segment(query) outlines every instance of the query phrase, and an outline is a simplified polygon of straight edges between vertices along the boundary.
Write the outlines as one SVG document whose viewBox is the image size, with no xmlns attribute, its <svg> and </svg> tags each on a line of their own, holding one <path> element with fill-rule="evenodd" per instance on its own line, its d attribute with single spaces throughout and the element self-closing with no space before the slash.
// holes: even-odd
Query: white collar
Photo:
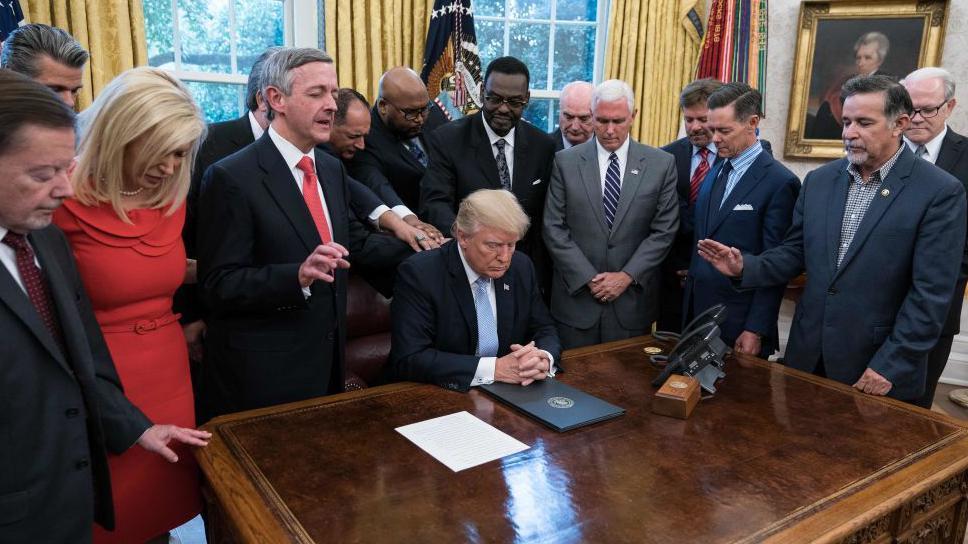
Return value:
<svg viewBox="0 0 968 544">
<path fill-rule="evenodd" d="M 936 163 L 944 138 L 948 131 L 948 127 L 946 123 L 944 129 L 937 135 L 925 144 L 924 143 L 930 162 Z M 905 136 L 904 141 L 912 151 L 916 151 L 919 145 L 911 141 Z"/>
<path fill-rule="evenodd" d="M 312 160 L 315 168 L 315 157 L 312 149 L 309 153 L 304 153 L 294 145 L 283 137 L 281 137 L 271 124 L 268 130 L 270 138 L 283 158 L 290 170 L 294 170 L 299 162 L 304 156 L 308 156 Z"/>
<path fill-rule="evenodd" d="M 459 256 L 465 271 L 469 285 L 473 286 L 476 281 L 482 276 L 474 271 L 470 266 L 466 259 L 462 249 L 458 240 L 455 239 L 454 242 L 457 246 Z"/>
<path fill-rule="evenodd" d="M 492 148 L 499 139 L 504 139 L 509 147 L 514 147 L 515 137 L 514 139 L 516 127 L 512 127 L 508 134 L 504 136 L 498 136 L 491 128 L 481 112 L 482 120 L 486 134 L 488 137 Z"/>
<path fill-rule="evenodd" d="M 250 110 L 247 115 L 250 123 L 251 130 L 255 140 L 258 140 L 262 136 L 265 131 L 260 125 L 257 120 L 253 113 Z"/>
<path fill-rule="evenodd" d="M 629 135 L 620 147 L 613 152 L 618 156 L 619 163 L 622 167 L 626 164 L 630 145 L 631 136 Z M 608 160 L 609 157 L 612 152 L 606 150 L 601 146 L 596 137 L 595 142 L 600 164 Z"/>
<path fill-rule="evenodd" d="M 711 141 L 704 147 L 710 151 L 711 155 L 715 157 L 717 153 L 717 148 L 715 144 Z M 699 153 L 702 148 L 692 144 L 690 144 L 692 149 L 692 157 Z"/>
</svg>

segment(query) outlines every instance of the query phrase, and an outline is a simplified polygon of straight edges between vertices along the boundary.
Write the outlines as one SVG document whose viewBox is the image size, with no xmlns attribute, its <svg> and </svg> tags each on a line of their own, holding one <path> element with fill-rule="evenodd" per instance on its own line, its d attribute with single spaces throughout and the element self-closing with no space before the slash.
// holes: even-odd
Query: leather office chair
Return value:
<svg viewBox="0 0 968 544">
<path fill-rule="evenodd" d="M 391 322 L 390 317 L 389 300 L 380 294 L 358 275 L 350 274 L 347 295 L 347 342 L 345 351 L 346 373 L 345 387 L 347 391 L 364 388 L 375 383 L 378 379 L 389 355 Z"/>
</svg>

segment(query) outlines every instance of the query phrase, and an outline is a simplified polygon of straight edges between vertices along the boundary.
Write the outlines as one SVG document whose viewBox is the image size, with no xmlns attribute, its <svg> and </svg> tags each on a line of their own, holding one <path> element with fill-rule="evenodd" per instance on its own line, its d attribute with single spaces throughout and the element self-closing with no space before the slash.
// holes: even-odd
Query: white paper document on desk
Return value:
<svg viewBox="0 0 968 544">
<path fill-rule="evenodd" d="M 530 447 L 465 411 L 456 413 L 396 428 L 397 431 L 420 448 L 455 472 L 469 468 L 528 449 Z"/>
</svg>

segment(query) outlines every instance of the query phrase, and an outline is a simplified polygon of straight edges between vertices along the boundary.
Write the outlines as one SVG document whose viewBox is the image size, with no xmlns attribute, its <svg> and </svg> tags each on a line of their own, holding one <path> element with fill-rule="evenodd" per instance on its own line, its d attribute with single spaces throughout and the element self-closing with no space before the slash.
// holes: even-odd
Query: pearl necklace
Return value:
<svg viewBox="0 0 968 544">
<path fill-rule="evenodd" d="M 119 193 L 123 196 L 129 196 L 127 197 L 135 196 L 141 193 L 144 189 L 144 187 L 139 187 L 139 188 L 133 191 L 128 191 L 120 190 Z"/>
</svg>

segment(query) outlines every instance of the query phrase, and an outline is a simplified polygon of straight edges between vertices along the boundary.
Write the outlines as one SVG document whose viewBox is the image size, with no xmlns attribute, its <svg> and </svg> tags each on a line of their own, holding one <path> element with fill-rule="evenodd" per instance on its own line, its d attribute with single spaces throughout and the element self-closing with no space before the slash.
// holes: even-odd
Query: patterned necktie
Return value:
<svg viewBox="0 0 968 544">
<path fill-rule="evenodd" d="M 611 153 L 609 157 L 609 164 L 607 168 L 603 193 L 603 205 L 605 218 L 609 229 L 611 229 L 616 213 L 621 191 L 621 184 L 620 180 L 618 159 L 616 153 Z"/>
<path fill-rule="evenodd" d="M 60 347 L 64 352 L 64 342 L 54 305 L 42 272 L 35 262 L 35 255 L 24 235 L 8 231 L 2 242 L 14 249 L 16 265 L 29 299 L 42 319 L 44 324 Z"/>
<path fill-rule="evenodd" d="M 474 298 L 478 330 L 478 342 L 477 357 L 495 357 L 498 352 L 498 343 L 496 323 L 489 301 L 488 290 L 490 279 L 485 277 L 479 277 L 474 283 Z"/>
<path fill-rule="evenodd" d="M 405 144 L 408 149 L 413 156 L 422 166 L 426 168 L 428 163 L 427 155 L 421 148 L 417 142 L 416 138 L 410 140 Z"/>
<path fill-rule="evenodd" d="M 304 175 L 302 186 L 304 200 L 309 210 L 323 244 L 327 243 L 332 241 L 331 231 L 326 219 L 319 194 L 318 183 L 313 161 L 309 156 L 303 156 L 297 164 L 297 168 L 302 171 Z"/>
<path fill-rule="evenodd" d="M 928 153 L 926 147 L 923 145 L 919 145 L 916 149 L 915 153 L 917 157 L 924 159 L 926 159 L 926 157 Z"/>
<path fill-rule="evenodd" d="M 728 183 L 728 179 L 733 167 L 730 160 L 726 160 L 723 164 L 716 178 L 713 188 L 710 204 L 710 210 L 714 209 L 712 204 L 716 202 L 715 209 L 720 209 L 725 199 L 725 190 Z"/>
<path fill-rule="evenodd" d="M 503 189 L 511 191 L 511 180 L 505 152 L 506 141 L 502 138 L 496 141 L 494 145 L 497 147 L 496 161 L 501 184 Z"/>
<path fill-rule="evenodd" d="M 703 148 L 699 150 L 700 157 L 700 161 L 692 175 L 690 182 L 689 203 L 690 205 L 694 205 L 697 199 L 702 182 L 704 180 L 710 169 L 708 161 L 709 149 L 707 148 Z"/>
</svg>

